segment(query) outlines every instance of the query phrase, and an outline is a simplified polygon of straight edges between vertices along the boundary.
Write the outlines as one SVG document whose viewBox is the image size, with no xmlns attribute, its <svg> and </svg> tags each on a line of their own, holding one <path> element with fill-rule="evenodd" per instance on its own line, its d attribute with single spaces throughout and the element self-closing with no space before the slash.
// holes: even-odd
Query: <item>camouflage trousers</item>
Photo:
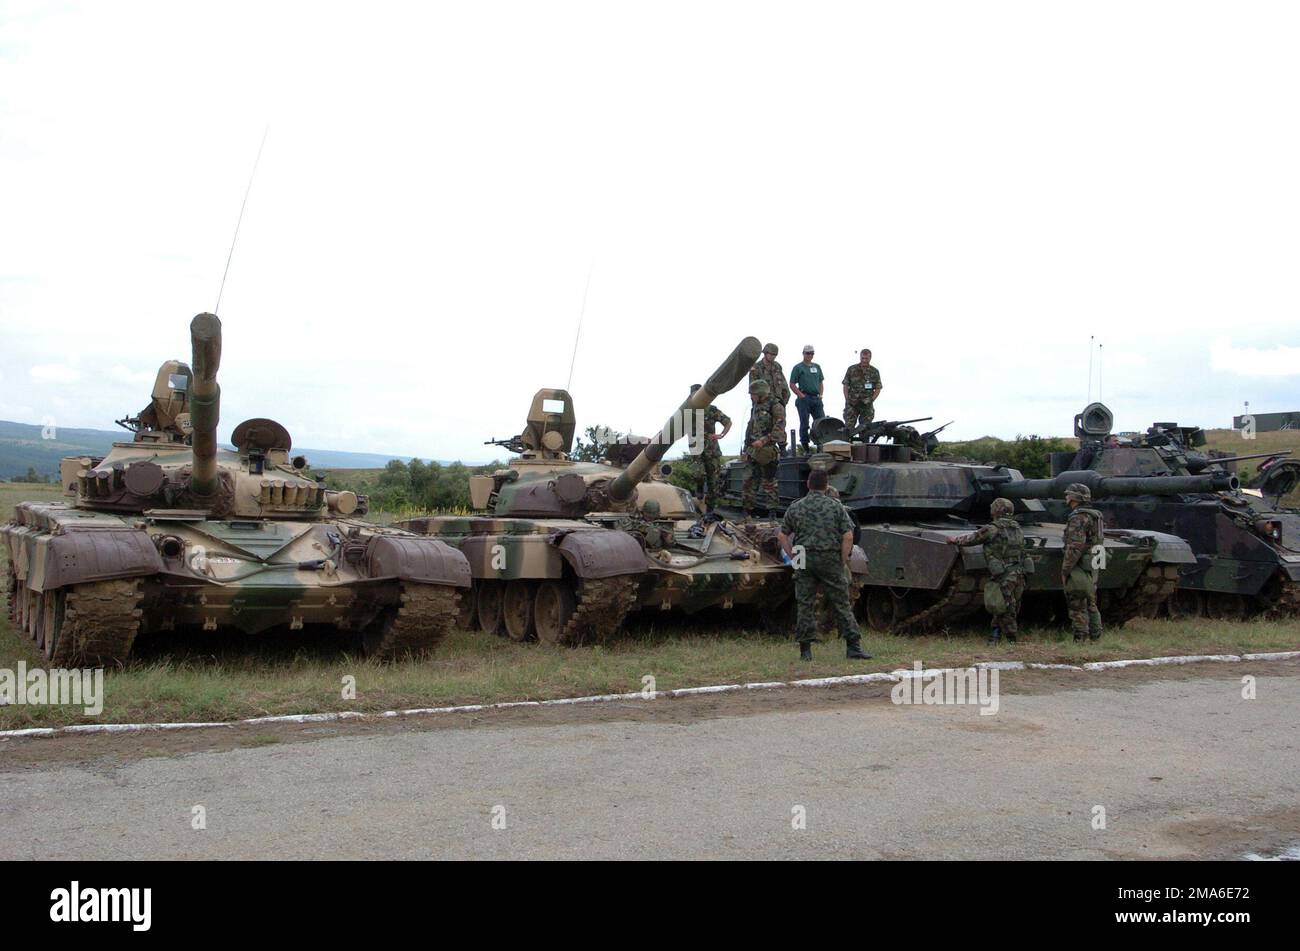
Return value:
<svg viewBox="0 0 1300 951">
<path fill-rule="evenodd" d="M 721 488 L 721 455 L 705 452 L 700 457 L 703 476 L 703 492 L 706 511 L 714 510 Z"/>
<path fill-rule="evenodd" d="M 1005 637 L 1014 638 L 1018 635 L 1017 619 L 1025 587 L 1025 579 L 1021 573 L 1007 573 L 996 579 L 1007 607 L 1007 612 L 992 616 L 992 625 L 998 628 Z"/>
<path fill-rule="evenodd" d="M 1072 631 L 1076 638 L 1089 637 L 1096 639 L 1102 635 L 1102 620 L 1098 607 L 1095 589 L 1087 592 L 1065 592 Z"/>
<path fill-rule="evenodd" d="M 796 627 L 796 638 L 800 643 L 817 641 L 818 588 L 823 592 L 825 604 L 834 618 L 840 634 L 846 640 L 860 638 L 860 632 L 853 615 L 849 595 L 849 571 L 842 559 L 839 551 L 817 551 L 805 550 L 803 567 L 793 569 L 797 612 Z"/>
<path fill-rule="evenodd" d="M 874 403 L 867 400 L 847 403 L 844 412 L 844 423 L 850 431 L 861 424 L 871 423 L 874 419 Z"/>
<path fill-rule="evenodd" d="M 771 463 L 761 464 L 751 461 L 748 465 L 748 471 L 742 487 L 742 507 L 748 511 L 757 508 L 776 508 L 779 504 L 777 479 L 778 463 L 774 459 Z"/>
</svg>

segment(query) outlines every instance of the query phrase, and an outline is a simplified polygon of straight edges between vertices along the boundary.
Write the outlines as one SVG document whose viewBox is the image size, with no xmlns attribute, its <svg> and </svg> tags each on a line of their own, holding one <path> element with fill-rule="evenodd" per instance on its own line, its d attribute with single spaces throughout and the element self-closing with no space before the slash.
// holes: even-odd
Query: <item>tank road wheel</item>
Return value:
<svg viewBox="0 0 1300 951">
<path fill-rule="evenodd" d="M 540 642 L 550 644 L 560 644 L 564 642 L 566 629 L 576 610 L 576 596 L 571 586 L 562 581 L 546 580 L 538 584 L 534 595 L 533 614 L 534 625 L 537 637 Z"/>
<path fill-rule="evenodd" d="M 503 622 L 508 637 L 513 641 L 520 642 L 527 640 L 534 634 L 534 587 L 532 582 L 521 580 L 506 581 L 502 605 Z"/>
<path fill-rule="evenodd" d="M 481 629 L 487 633 L 496 635 L 503 632 L 504 594 L 504 583 L 498 580 L 489 579 L 476 582 L 475 603 L 475 612 Z"/>
<path fill-rule="evenodd" d="M 1216 620 L 1237 621 L 1244 620 L 1247 615 L 1249 606 L 1247 599 L 1243 595 L 1232 593 L 1223 593 L 1208 593 L 1206 599 L 1206 613 L 1209 618 Z"/>
<path fill-rule="evenodd" d="M 861 597 L 864 618 L 868 626 L 874 630 L 885 632 L 890 630 L 901 617 L 903 612 L 898 600 L 887 587 L 868 586 Z"/>
<path fill-rule="evenodd" d="M 477 606 L 476 590 L 472 589 L 460 591 L 459 608 L 457 625 L 460 630 L 471 631 L 478 629 Z"/>
<path fill-rule="evenodd" d="M 389 609 L 362 633 L 362 647 L 367 656 L 382 660 L 399 659 L 409 654 L 423 654 L 436 647 L 455 624 L 460 612 L 457 588 L 443 585 L 403 582 L 400 589 L 400 603 L 396 610 Z"/>
<path fill-rule="evenodd" d="M 1181 620 L 1205 616 L 1205 600 L 1204 593 L 1197 590 L 1180 588 L 1167 600 L 1167 608 L 1170 619 Z"/>
</svg>

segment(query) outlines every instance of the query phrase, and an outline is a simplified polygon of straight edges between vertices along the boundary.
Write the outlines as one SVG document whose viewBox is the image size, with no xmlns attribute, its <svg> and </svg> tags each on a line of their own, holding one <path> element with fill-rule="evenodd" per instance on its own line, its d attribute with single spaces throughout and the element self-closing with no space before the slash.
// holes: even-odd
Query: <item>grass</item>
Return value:
<svg viewBox="0 0 1300 951">
<path fill-rule="evenodd" d="M 604 647 L 564 648 L 515 643 L 481 633 L 454 631 L 432 657 L 383 664 L 359 657 L 339 636 L 314 641 L 291 633 L 247 640 L 188 634 L 149 647 L 122 669 L 106 672 L 104 712 L 96 722 L 229 720 L 264 715 L 352 710 L 373 711 L 454 704 L 539 699 L 641 690 L 644 676 L 654 676 L 657 690 L 721 683 L 783 680 L 910 667 L 917 659 L 929 666 L 963 665 L 982 660 L 1013 658 L 1037 662 L 1068 663 L 1169 654 L 1233 653 L 1300 649 L 1300 621 L 1227 623 L 1138 620 L 1111 632 L 1098 644 L 1077 645 L 1061 630 L 1026 629 L 1017 646 L 987 647 L 979 629 L 921 637 L 866 634 L 863 645 L 875 658 L 866 663 L 845 661 L 842 643 L 832 639 L 817 648 L 813 664 L 799 664 L 793 643 L 764 634 L 738 616 L 730 622 L 677 620 L 634 623 L 626 633 Z M 80 707 L 0 706 L 0 730 L 90 722 Z M 32 667 L 44 663 L 31 642 L 0 615 L 0 668 L 14 669 L 20 659 Z M 0 516 L 19 499 L 57 498 L 57 487 L 2 484 L 0 488 Z M 342 699 L 345 677 L 355 677 L 356 700 Z"/>
</svg>

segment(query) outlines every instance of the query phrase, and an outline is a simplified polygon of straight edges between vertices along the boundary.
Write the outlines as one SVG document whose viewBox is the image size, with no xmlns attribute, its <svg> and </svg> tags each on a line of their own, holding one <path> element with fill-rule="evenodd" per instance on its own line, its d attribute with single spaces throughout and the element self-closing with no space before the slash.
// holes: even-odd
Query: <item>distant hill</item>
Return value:
<svg viewBox="0 0 1300 951">
<path fill-rule="evenodd" d="M 26 475 L 29 467 L 41 474 L 57 480 L 60 461 L 63 457 L 81 455 L 100 456 L 107 455 L 113 441 L 129 440 L 132 436 L 124 430 L 109 431 L 90 429 L 57 428 L 50 439 L 42 438 L 42 426 L 0 420 L 0 480 L 9 480 Z M 411 456 L 404 456 L 302 448 L 295 447 L 295 451 L 306 455 L 314 469 L 382 469 L 392 459 L 410 460 Z"/>
</svg>

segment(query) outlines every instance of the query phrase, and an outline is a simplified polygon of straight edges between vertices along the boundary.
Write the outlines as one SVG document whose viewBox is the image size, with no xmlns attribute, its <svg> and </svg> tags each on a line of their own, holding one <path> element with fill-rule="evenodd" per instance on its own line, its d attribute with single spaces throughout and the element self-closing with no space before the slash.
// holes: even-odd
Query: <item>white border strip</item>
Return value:
<svg viewBox="0 0 1300 951">
<path fill-rule="evenodd" d="M 520 701 L 394 710 L 372 713 L 354 711 L 266 716 L 223 722 L 198 722 L 70 725 L 58 728 L 31 728 L 0 731 L 0 739 L 27 737 L 47 737 L 62 734 L 118 733 L 236 727 L 283 723 L 313 723 L 470 713 L 524 707 L 548 707 L 595 703 L 652 700 L 659 696 L 673 698 L 744 691 L 789 688 L 817 688 L 883 682 L 895 683 L 919 675 L 913 668 L 893 671 L 795 680 L 787 682 L 761 682 L 681 688 L 667 691 L 608 694 L 534 701 Z M 1159 666 L 1206 662 L 1274 661 L 1300 659 L 1300 651 L 1245 654 L 1191 655 L 1085 663 L 1081 665 L 994 661 L 977 663 L 971 668 L 923 668 L 920 676 L 927 677 L 958 669 L 1099 671 L 1142 666 Z"/>
</svg>

